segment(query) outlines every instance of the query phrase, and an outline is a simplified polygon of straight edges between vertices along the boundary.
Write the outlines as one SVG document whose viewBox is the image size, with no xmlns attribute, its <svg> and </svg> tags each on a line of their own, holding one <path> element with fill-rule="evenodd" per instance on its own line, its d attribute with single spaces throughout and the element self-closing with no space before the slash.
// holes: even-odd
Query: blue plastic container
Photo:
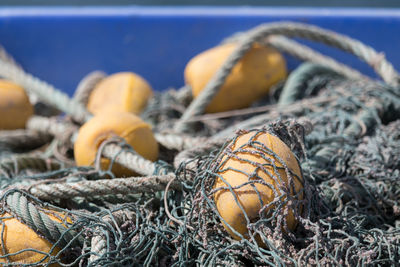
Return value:
<svg viewBox="0 0 400 267">
<path fill-rule="evenodd" d="M 238 31 L 246 30 L 264 22 L 286 20 L 303 22 L 313 24 L 339 32 L 360 40 L 383 52 L 396 68 L 400 70 L 400 9 L 379 9 L 273 8 L 247 7 L 141 7 L 131 6 L 127 7 L 97 7 L 81 8 L 70 7 L 0 8 L 0 42 L 23 66 L 27 71 L 71 94 L 82 77 L 89 72 L 95 70 L 103 70 L 109 73 L 130 70 L 138 73 L 148 80 L 157 91 L 170 87 L 179 87 L 183 85 L 183 70 L 188 60 L 196 54 L 219 43 L 222 39 Z M 370 75 L 374 75 L 370 68 L 352 56 L 320 45 L 312 45 L 317 49 Z M 299 63 L 288 57 L 289 69 Z"/>
</svg>

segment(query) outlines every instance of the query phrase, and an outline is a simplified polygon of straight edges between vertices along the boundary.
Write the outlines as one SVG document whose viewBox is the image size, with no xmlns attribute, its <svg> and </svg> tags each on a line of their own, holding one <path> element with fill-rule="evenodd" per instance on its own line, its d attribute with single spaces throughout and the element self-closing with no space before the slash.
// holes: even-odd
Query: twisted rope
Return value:
<svg viewBox="0 0 400 267">
<path fill-rule="evenodd" d="M 191 101 L 193 97 L 192 92 L 192 90 L 190 86 L 188 85 L 186 85 L 180 88 L 180 89 L 176 91 L 174 95 L 177 101 L 183 105 L 185 105 Z"/>
<path fill-rule="evenodd" d="M 65 199 L 76 197 L 84 197 L 84 198 L 103 195 L 120 194 L 124 195 L 129 194 L 146 193 L 150 193 L 164 190 L 169 181 L 170 181 L 176 176 L 172 174 L 165 175 L 144 177 L 119 178 L 111 179 L 104 179 L 93 181 L 86 181 L 66 183 L 37 184 L 30 187 L 29 192 L 40 199 L 44 200 Z M 170 186 L 174 189 L 180 189 L 180 182 L 175 182 Z"/>
<path fill-rule="evenodd" d="M 9 177 L 13 176 L 21 170 L 28 169 L 43 172 L 61 169 L 62 164 L 56 161 L 38 157 L 38 155 L 13 155 L 13 156 L 1 159 L 0 164 L 0 177 Z"/>
<path fill-rule="evenodd" d="M 353 79 L 371 79 L 358 71 L 344 64 L 343 64 L 328 56 L 326 56 L 310 48 L 290 39 L 283 36 L 275 35 L 267 37 L 266 43 L 274 47 L 282 52 L 289 54 L 303 61 L 311 62 L 317 64 L 324 66 L 331 69 L 336 72 L 348 78 Z"/>
<path fill-rule="evenodd" d="M 101 71 L 93 71 L 88 74 L 81 80 L 76 89 L 74 93 L 73 98 L 75 101 L 80 103 L 85 106 L 87 105 L 89 97 L 94 88 L 106 77 L 105 73 Z"/>
<path fill-rule="evenodd" d="M 307 86 L 307 82 L 315 76 L 328 75 L 334 78 L 338 78 L 342 76 L 338 73 L 327 67 L 321 65 L 317 65 L 312 63 L 304 63 L 291 73 L 286 82 L 281 93 L 278 103 L 278 106 L 281 108 L 288 105 L 293 103 L 298 100 Z"/>
<path fill-rule="evenodd" d="M 57 107 L 61 110 L 70 115 L 78 122 L 84 122 L 91 118 L 92 116 L 81 103 L 71 100 L 66 94 L 46 83 L 36 78 L 13 65 L 5 61 L 0 59 L 0 75 L 4 76 L 9 79 L 17 83 L 36 94 L 45 101 Z M 136 154 L 118 151 L 118 147 L 114 145 L 110 145 L 105 148 L 104 151 L 106 157 L 110 156 L 114 157 L 118 154 L 117 162 L 126 167 L 132 169 L 138 173 L 146 175 L 152 175 L 157 168 L 154 163 L 147 160 Z"/>
<path fill-rule="evenodd" d="M 89 259 L 88 265 L 91 266 L 94 264 L 96 266 L 102 266 L 100 263 L 96 265 L 95 262 L 103 257 L 107 254 L 108 250 L 107 238 L 104 232 L 104 227 L 96 227 L 94 234 L 91 240 L 91 255 Z M 117 210 L 107 215 L 102 218 L 105 225 L 112 225 L 116 224 L 118 226 L 125 222 L 127 220 L 133 221 L 136 214 L 128 210 Z"/>
<path fill-rule="evenodd" d="M 311 62 L 317 64 L 327 67 L 351 79 L 371 79 L 358 71 L 346 65 L 341 63 L 330 57 L 322 54 L 308 47 L 286 37 L 278 35 L 272 35 L 267 37 L 264 41 L 265 44 L 272 46 L 284 53 L 289 54 L 303 61 Z M 232 36 L 225 39 L 222 43 L 238 42 L 238 41 L 246 36 L 246 32 L 240 32 L 242 33 L 237 33 Z"/>
<path fill-rule="evenodd" d="M 304 109 L 308 108 L 313 105 L 319 105 L 333 101 L 337 100 L 340 97 L 336 96 L 329 96 L 331 97 L 323 96 L 314 97 L 297 101 L 290 105 L 280 109 L 279 105 L 270 105 L 271 107 L 267 113 L 258 115 L 242 121 L 223 130 L 212 136 L 210 140 L 216 140 L 218 139 L 232 137 L 236 131 L 240 129 L 247 130 L 257 127 L 273 119 L 277 119 L 284 114 L 290 114 L 303 111 Z"/>
<path fill-rule="evenodd" d="M 181 135 L 171 134 L 160 134 L 156 133 L 155 136 L 157 142 L 169 149 L 174 149 L 179 151 L 194 147 L 207 141 L 207 137 L 194 137 Z"/>
<path fill-rule="evenodd" d="M 56 119 L 52 118 L 43 117 L 37 116 L 32 116 L 28 121 L 26 127 L 31 130 L 39 132 L 48 133 L 62 139 L 66 141 L 69 139 L 64 137 L 70 137 L 70 142 L 74 142 L 78 133 L 78 127 L 72 123 L 60 121 Z M 154 135 L 158 143 L 164 146 L 169 149 L 174 149 L 180 151 L 185 149 L 190 148 L 206 141 L 206 138 L 200 137 L 195 137 L 172 134 L 161 134 L 157 133 Z"/>
<path fill-rule="evenodd" d="M 16 61 L 6 50 L 1 44 L 0 47 L 0 59 L 8 63 L 13 65 L 18 68 L 22 69 L 21 65 L 18 63 Z"/>
<path fill-rule="evenodd" d="M 48 133 L 67 143 L 73 144 L 78 132 L 78 127 L 74 124 L 70 122 L 61 121 L 56 118 L 52 118 L 37 116 L 33 116 L 27 121 L 26 128 L 37 132 Z"/>
<path fill-rule="evenodd" d="M 114 144 L 106 144 L 101 152 L 102 155 L 129 169 L 134 171 L 139 174 L 144 175 L 152 175 L 159 169 L 163 169 L 164 166 L 150 161 L 131 151 L 122 150 L 121 146 Z M 48 132 L 56 136 L 69 136 L 71 144 L 75 140 L 77 133 L 77 127 L 70 123 L 62 122 L 44 117 L 34 116 L 27 122 L 27 128 L 32 130 Z M 170 149 L 174 149 L 181 150 L 192 147 L 205 140 L 204 138 L 193 138 L 185 136 L 179 136 L 171 134 L 161 135 L 163 134 L 156 134 L 155 137 L 159 143 Z"/>
<path fill-rule="evenodd" d="M 5 200 L 7 205 L 13 214 L 14 214 L 34 231 L 44 236 L 52 242 L 56 242 L 57 246 L 66 247 L 72 240 L 74 245 L 78 245 L 83 241 L 82 238 L 75 238 L 76 232 L 72 230 L 68 229 L 60 223 L 53 220 L 46 214 L 42 212 L 33 204 L 19 191 L 13 190 L 5 193 Z"/>
<path fill-rule="evenodd" d="M 114 159 L 116 163 L 117 163 L 129 169 L 134 171 L 139 174 L 144 175 L 153 175 L 157 169 L 157 165 L 151 161 L 146 159 L 131 151 L 125 151 L 118 145 L 110 143 L 105 146 L 101 152 L 101 154 L 110 159 Z"/>
<path fill-rule="evenodd" d="M 82 104 L 72 100 L 68 96 L 68 95 L 57 89 L 45 82 L 25 72 L 21 69 L 8 62 L 7 62 L 0 58 L 0 75 L 24 87 L 27 92 L 35 94 L 42 100 L 50 105 L 54 106 L 69 115 L 77 121 L 80 122 L 84 122 L 92 116 L 87 112 L 85 108 Z"/>
<path fill-rule="evenodd" d="M 91 250 L 90 250 L 92 254 L 89 258 L 88 266 L 93 266 L 94 262 L 95 262 L 103 257 L 107 253 L 108 249 L 107 240 L 105 236 L 102 232 L 101 232 L 94 235 L 91 240 Z M 101 231 L 101 228 L 97 227 L 95 232 L 100 231 Z M 96 266 L 100 266 L 102 265 L 98 265 Z"/>
<path fill-rule="evenodd" d="M 17 130 L 6 130 L 0 131 L 0 148 L 4 150 L 4 148 L 13 150 L 17 149 L 30 150 L 41 146 L 47 143 L 51 140 L 51 135 L 45 132 L 39 132 L 28 130 L 19 129 Z"/>
<path fill-rule="evenodd" d="M 249 31 L 223 65 L 215 74 L 207 84 L 198 97 L 194 99 L 175 126 L 175 131 L 180 132 L 185 131 L 188 126 L 187 120 L 194 116 L 198 115 L 204 112 L 205 108 L 217 93 L 219 89 L 223 84 L 233 68 L 236 64 L 251 47 L 253 43 L 261 40 L 271 35 L 282 35 L 290 37 L 296 37 L 319 42 L 336 47 L 344 51 L 352 53 L 371 66 L 382 78 L 387 83 L 395 87 L 399 86 L 399 75 L 391 64 L 385 58 L 383 54 L 378 53 L 372 48 L 364 44 L 359 41 L 343 35 L 327 30 L 322 29 L 318 27 L 299 23 L 280 22 L 276 23 L 263 24 Z"/>
<path fill-rule="evenodd" d="M 189 163 L 190 161 L 203 155 L 207 155 L 212 151 L 216 149 L 218 149 L 227 141 L 224 139 L 216 139 L 214 140 L 209 140 L 209 141 L 182 151 L 175 156 L 174 161 L 174 167 L 178 169 L 181 164 L 186 163 L 186 164 L 185 168 L 194 170 L 197 165 L 196 161 L 191 164 Z"/>
</svg>

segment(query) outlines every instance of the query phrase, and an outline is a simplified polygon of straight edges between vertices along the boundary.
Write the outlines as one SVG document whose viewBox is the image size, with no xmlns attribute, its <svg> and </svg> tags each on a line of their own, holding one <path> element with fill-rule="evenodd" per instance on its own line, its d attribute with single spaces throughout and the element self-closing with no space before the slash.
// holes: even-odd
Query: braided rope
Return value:
<svg viewBox="0 0 400 267">
<path fill-rule="evenodd" d="M 45 82 L 25 72 L 21 69 L 1 59 L 0 60 L 0 75 L 20 85 L 25 88 L 28 92 L 36 94 L 41 99 L 45 102 L 59 109 L 67 114 L 72 116 L 76 121 L 81 122 L 85 121 L 91 117 L 90 113 L 87 112 L 85 108 L 82 104 L 72 100 L 68 96 L 68 95 L 57 89 Z"/>
<path fill-rule="evenodd" d="M 391 64 L 387 61 L 383 55 L 378 53 L 372 48 L 364 44 L 359 41 L 343 35 L 327 30 L 318 27 L 300 23 L 280 22 L 276 23 L 262 24 L 247 32 L 245 37 L 241 41 L 232 54 L 228 58 L 223 65 L 215 74 L 207 84 L 198 97 L 194 99 L 175 126 L 175 131 L 180 132 L 185 131 L 189 124 L 187 120 L 194 116 L 198 115 L 204 112 L 205 108 L 214 97 L 235 65 L 251 47 L 253 43 L 261 40 L 271 35 L 284 35 L 290 37 L 297 37 L 319 42 L 336 47 L 344 51 L 352 53 L 370 65 L 383 79 L 387 83 L 395 87 L 399 85 L 399 75 Z"/>
<path fill-rule="evenodd" d="M 84 198 L 103 195 L 118 194 L 126 195 L 126 194 L 149 193 L 159 191 L 163 191 L 168 183 L 170 181 L 176 176 L 172 174 L 165 175 L 144 177 L 119 178 L 111 179 L 104 179 L 93 181 L 86 181 L 66 183 L 37 184 L 30 187 L 29 192 L 33 195 L 43 200 L 66 199 L 77 197 L 84 197 Z M 173 189 L 179 189 L 180 183 L 176 182 L 171 185 Z"/>
<path fill-rule="evenodd" d="M 69 241 L 75 240 L 75 245 L 83 240 L 78 241 L 75 237 L 76 234 L 75 231 L 66 229 L 67 228 L 60 223 L 53 220 L 47 215 L 39 210 L 36 206 L 29 202 L 27 198 L 19 191 L 13 190 L 13 191 L 6 193 L 6 204 L 16 216 L 36 232 L 44 236 L 53 242 L 57 242 L 57 245 L 63 247 L 67 246 L 71 242 Z"/>
<path fill-rule="evenodd" d="M 90 95 L 93 90 L 97 85 L 99 83 L 106 77 L 105 73 L 101 71 L 93 71 L 88 74 L 81 80 L 76 89 L 73 96 L 73 99 L 77 102 L 81 103 L 81 104 L 86 106 L 87 103 Z"/>
</svg>

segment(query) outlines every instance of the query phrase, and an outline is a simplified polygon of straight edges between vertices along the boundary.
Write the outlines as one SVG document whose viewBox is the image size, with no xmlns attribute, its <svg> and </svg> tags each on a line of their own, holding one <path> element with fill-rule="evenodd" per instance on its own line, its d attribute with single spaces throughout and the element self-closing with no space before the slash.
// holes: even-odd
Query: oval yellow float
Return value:
<svg viewBox="0 0 400 267">
<path fill-rule="evenodd" d="M 146 80 L 145 80 L 140 76 L 131 72 L 121 72 L 109 76 L 104 79 L 94 88 L 89 97 L 87 107 L 90 112 L 96 115 L 101 112 L 130 112 L 138 115 L 145 107 L 148 101 L 153 94 L 152 89 Z"/>
<path fill-rule="evenodd" d="M 131 113 L 125 112 L 112 112 L 110 113 L 101 113 L 95 116 L 81 127 L 74 145 L 74 153 L 76 164 L 79 166 L 86 166 L 93 165 L 96 157 L 97 151 L 102 142 L 109 138 L 117 136 L 122 138 L 140 155 L 149 160 L 154 161 L 158 158 L 158 144 L 154 137 L 150 126 L 144 122 L 137 116 Z M 134 175 L 134 173 L 123 167 L 115 163 L 112 170 L 116 176 L 121 177 Z M 103 157 L 101 160 L 101 165 L 103 169 L 107 169 L 111 161 Z"/>
<path fill-rule="evenodd" d="M 24 89 L 18 85 L 9 81 L 0 79 L 0 129 L 7 129 L 7 130 L 23 128 L 25 127 L 26 122 L 33 113 L 33 107 L 30 102 L 28 97 Z"/>
<path fill-rule="evenodd" d="M 288 193 L 299 200 L 303 198 L 303 194 L 299 193 L 303 187 L 303 181 L 301 169 L 295 156 L 286 144 L 277 137 L 265 132 L 249 132 L 238 137 L 227 147 L 233 151 L 222 157 L 221 165 L 218 168 L 217 174 L 221 177 L 232 187 L 238 187 L 231 192 L 229 189 L 221 189 L 215 192 L 214 199 L 218 211 L 222 218 L 235 230 L 246 238 L 249 238 L 248 234 L 247 223 L 245 216 L 235 199 L 239 202 L 251 222 L 258 220 L 261 208 L 272 202 L 278 197 Z M 289 209 L 288 214 L 285 219 L 289 229 L 294 230 L 296 226 L 296 221 L 292 210 Z M 222 179 L 218 177 L 214 185 L 214 189 L 228 186 Z M 288 176 L 282 163 L 286 165 L 293 178 L 293 184 L 294 188 L 288 185 Z M 232 237 L 238 240 L 241 239 L 225 224 L 223 224 L 225 228 Z M 265 215 L 274 208 L 274 204 L 264 210 Z M 255 182 L 251 184 L 248 182 L 261 180 L 267 185 Z M 282 201 L 286 198 L 282 196 Z M 278 193 L 275 195 L 274 190 Z"/>
<path fill-rule="evenodd" d="M 262 46 L 255 44 L 234 67 L 217 94 L 206 109 L 206 112 L 213 113 L 248 107 L 256 100 L 267 94 L 271 86 L 285 78 L 287 74 L 285 61 L 282 55 L 275 49 L 271 47 Z M 197 97 L 217 71 L 221 67 L 238 45 L 233 43 L 229 43 L 215 47 L 204 52 L 191 59 L 187 65 L 184 72 L 186 84 L 191 85 L 193 96 Z"/>
<path fill-rule="evenodd" d="M 0 263 L 6 263 L 10 262 L 14 265 L 23 264 L 33 264 L 41 262 L 41 264 L 45 264 L 49 262 L 49 257 L 45 254 L 56 256 L 60 250 L 60 248 L 56 247 L 49 241 L 39 235 L 25 224 L 20 221 L 8 213 L 1 214 L 0 220 L 1 224 L 0 229 L 3 241 L 0 245 L 1 246 L 0 253 L 1 256 L 12 254 L 6 258 L 0 258 Z M 46 214 L 53 220 L 62 224 L 62 221 L 50 212 Z M 53 264 L 50 266 L 60 266 L 57 264 Z M 70 222 L 73 221 L 69 218 L 66 219 Z M 41 253 L 34 251 L 35 250 L 40 251 Z M 2 253 L 4 249 L 5 254 Z M 62 217 L 61 213 L 59 217 Z"/>
</svg>

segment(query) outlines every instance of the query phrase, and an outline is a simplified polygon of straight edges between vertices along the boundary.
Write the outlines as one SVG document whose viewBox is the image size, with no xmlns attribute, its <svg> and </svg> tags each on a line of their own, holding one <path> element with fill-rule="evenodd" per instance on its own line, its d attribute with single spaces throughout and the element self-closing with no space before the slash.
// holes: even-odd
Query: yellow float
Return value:
<svg viewBox="0 0 400 267">
<path fill-rule="evenodd" d="M 87 107 L 90 112 L 96 115 L 101 112 L 111 112 L 115 111 L 124 112 L 130 112 L 138 115 L 145 107 L 153 94 L 152 89 L 146 80 L 134 73 L 130 72 L 121 72 L 109 76 L 104 79 L 94 88 L 89 97 Z"/>
<path fill-rule="evenodd" d="M 278 197 L 287 192 L 299 200 L 303 198 L 303 194 L 299 193 L 303 187 L 303 181 L 301 169 L 295 156 L 286 144 L 277 137 L 265 132 L 249 132 L 241 135 L 231 142 L 228 147 L 233 150 L 233 155 L 224 155 L 217 172 L 220 177 L 217 178 L 214 185 L 214 189 L 216 189 L 229 186 L 220 178 L 221 177 L 232 187 L 242 186 L 233 190 L 234 194 L 228 189 L 221 189 L 215 192 L 214 199 L 218 211 L 222 218 L 235 230 L 246 238 L 249 238 L 246 218 L 240 207 L 235 200 L 239 202 L 251 222 L 257 221 L 260 216 L 260 211 L 262 207 L 272 202 Z M 289 230 L 294 230 L 297 223 L 293 211 L 289 209 L 289 211 L 285 219 Z M 294 188 L 289 187 L 289 180 L 283 164 L 278 157 L 285 163 L 289 170 L 293 179 Z M 248 182 L 258 180 L 251 175 L 255 173 L 268 185 L 257 183 L 242 185 Z M 223 223 L 224 227 L 231 236 L 237 240 L 241 239 L 227 225 Z M 275 155 L 267 154 L 262 146 L 269 148 Z M 273 205 L 265 210 L 265 215 L 275 207 Z M 272 188 L 275 188 L 277 194 L 276 196 Z M 280 199 L 283 201 L 286 197 L 284 196 Z M 281 208 L 284 209 L 286 205 Z"/>
<path fill-rule="evenodd" d="M 285 59 L 275 48 L 255 44 L 234 67 L 219 91 L 205 110 L 210 113 L 220 112 L 248 107 L 254 102 L 267 94 L 271 86 L 285 78 L 287 74 Z M 208 50 L 194 57 L 187 65 L 184 73 L 185 81 L 192 89 L 193 96 L 197 97 L 205 87 L 209 81 L 232 53 L 238 45 L 234 43 L 228 43 Z"/>
<path fill-rule="evenodd" d="M 40 262 L 44 265 L 49 262 L 49 258 L 48 254 L 52 256 L 56 256 L 60 250 L 60 248 L 56 247 L 50 242 L 43 237 L 39 235 L 25 224 L 20 221 L 8 213 L 3 213 L 0 218 L 0 230 L 2 234 L 2 240 L 0 252 L 1 256 L 12 254 L 6 258 L 0 258 L 0 264 L 12 263 L 13 265 L 24 264 L 34 264 Z M 62 214 L 59 216 L 55 217 L 56 212 L 46 212 L 47 216 L 54 221 L 61 223 Z M 60 266 L 57 264 L 52 264 L 49 266 Z M 72 222 L 71 218 L 67 218 L 67 221 Z"/>
<path fill-rule="evenodd" d="M 144 122 L 137 116 L 131 113 L 125 112 L 113 112 L 109 113 L 101 113 L 95 116 L 83 125 L 80 129 L 74 145 L 74 153 L 76 164 L 79 166 L 86 166 L 93 165 L 96 157 L 97 151 L 102 142 L 109 138 L 118 136 L 122 138 L 140 155 L 149 160 L 154 161 L 158 158 L 158 144 L 154 137 L 150 126 Z M 116 176 L 121 177 L 135 175 L 131 171 L 115 163 L 112 170 Z M 107 169 L 110 163 L 110 159 L 102 158 L 101 161 L 101 165 L 103 169 Z"/>
<path fill-rule="evenodd" d="M 9 130 L 23 128 L 25 127 L 26 122 L 33 113 L 33 108 L 25 91 L 23 88 L 16 84 L 6 80 L 0 79 L 0 129 L 4 129 Z"/>
</svg>

